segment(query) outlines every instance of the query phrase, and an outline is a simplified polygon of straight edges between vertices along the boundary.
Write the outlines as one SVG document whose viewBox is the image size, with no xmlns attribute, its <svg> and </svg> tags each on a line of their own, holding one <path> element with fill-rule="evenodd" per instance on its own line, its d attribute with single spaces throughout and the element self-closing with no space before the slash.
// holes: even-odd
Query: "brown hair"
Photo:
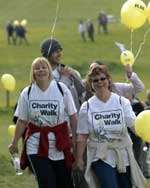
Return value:
<svg viewBox="0 0 150 188">
<path fill-rule="evenodd" d="M 92 92 L 93 91 L 94 93 L 94 90 L 92 86 L 92 81 L 94 77 L 101 74 L 101 73 L 105 74 L 106 77 L 109 82 L 109 88 L 108 88 L 111 92 L 112 88 L 112 79 L 110 73 L 109 73 L 107 68 L 106 67 L 102 67 L 100 64 L 99 66 L 97 66 L 92 69 L 90 69 L 86 76 L 86 81 Z"/>
<path fill-rule="evenodd" d="M 93 62 L 89 65 L 89 69 L 92 69 L 98 66 L 100 66 L 102 68 L 108 69 L 106 65 L 102 62 L 98 60 L 93 60 L 95 61 L 91 61 Z"/>
</svg>

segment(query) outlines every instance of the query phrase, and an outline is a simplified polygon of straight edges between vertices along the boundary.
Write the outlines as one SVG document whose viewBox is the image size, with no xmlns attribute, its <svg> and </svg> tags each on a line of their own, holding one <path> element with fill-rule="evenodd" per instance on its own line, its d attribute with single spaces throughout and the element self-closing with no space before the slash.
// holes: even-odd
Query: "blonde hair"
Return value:
<svg viewBox="0 0 150 188">
<path fill-rule="evenodd" d="M 41 62 L 39 63 L 43 63 L 47 65 L 49 71 L 50 79 L 51 81 L 52 77 L 52 68 L 50 64 L 46 58 L 42 57 L 38 57 L 34 59 L 31 65 L 30 76 L 30 83 L 32 83 L 36 82 L 34 75 L 33 68 L 35 64 Z"/>
</svg>

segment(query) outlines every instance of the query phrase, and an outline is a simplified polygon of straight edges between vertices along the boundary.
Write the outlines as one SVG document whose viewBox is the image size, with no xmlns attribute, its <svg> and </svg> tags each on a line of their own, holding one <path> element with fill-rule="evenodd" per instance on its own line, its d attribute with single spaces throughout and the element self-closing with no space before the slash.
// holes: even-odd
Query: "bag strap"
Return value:
<svg viewBox="0 0 150 188">
<path fill-rule="evenodd" d="M 59 90 L 62 95 L 63 97 L 64 95 L 64 93 L 62 88 L 59 82 L 55 82 L 57 83 L 57 86 Z"/>
<path fill-rule="evenodd" d="M 29 96 L 31 91 L 32 83 L 31 83 L 29 87 L 27 93 L 28 99 L 29 101 Z"/>
<path fill-rule="evenodd" d="M 122 105 L 121 96 L 119 96 L 119 101 L 120 105 Z"/>
<path fill-rule="evenodd" d="M 87 114 L 89 110 L 89 101 L 87 99 Z"/>
</svg>

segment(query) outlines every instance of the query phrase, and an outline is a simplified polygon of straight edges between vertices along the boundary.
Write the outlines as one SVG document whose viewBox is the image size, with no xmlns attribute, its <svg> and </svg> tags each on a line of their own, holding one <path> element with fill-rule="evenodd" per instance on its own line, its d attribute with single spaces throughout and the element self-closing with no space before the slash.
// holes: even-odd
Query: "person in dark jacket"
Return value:
<svg viewBox="0 0 150 188">
<path fill-rule="evenodd" d="M 108 34 L 108 19 L 106 13 L 103 11 L 101 11 L 98 16 L 97 20 L 98 24 L 98 30 L 99 34 L 101 31 L 101 29 L 104 34 Z"/>
<path fill-rule="evenodd" d="M 89 38 L 93 43 L 94 41 L 94 34 L 95 30 L 94 29 L 94 25 L 92 21 L 92 20 L 89 19 L 87 22 L 86 26 L 87 30 L 87 33 Z"/>
<path fill-rule="evenodd" d="M 12 21 L 8 21 L 7 26 L 6 24 L 6 28 L 7 38 L 8 44 L 12 44 L 10 43 L 15 44 L 15 40 L 14 31 L 14 27 Z"/>
<path fill-rule="evenodd" d="M 19 23 L 20 24 L 16 25 L 15 29 L 16 37 L 16 42 L 17 44 L 17 41 L 20 46 L 23 42 L 24 41 L 27 46 L 29 43 L 26 36 L 27 31 L 25 27 Z"/>
</svg>

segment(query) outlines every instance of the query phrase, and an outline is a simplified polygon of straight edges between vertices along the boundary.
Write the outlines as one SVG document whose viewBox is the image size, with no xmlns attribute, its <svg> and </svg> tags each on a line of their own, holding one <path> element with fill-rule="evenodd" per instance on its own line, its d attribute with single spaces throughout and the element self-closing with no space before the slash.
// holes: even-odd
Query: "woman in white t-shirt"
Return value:
<svg viewBox="0 0 150 188">
<path fill-rule="evenodd" d="M 71 177 L 71 168 L 74 161 L 73 155 L 71 151 L 71 146 L 68 129 L 68 126 L 65 120 L 66 112 L 70 118 L 70 124 L 72 131 L 72 139 L 73 145 L 75 145 L 75 141 L 77 118 L 76 113 L 77 111 L 74 104 L 72 96 L 68 88 L 62 83 L 58 83 L 53 79 L 52 74 L 52 70 L 49 63 L 46 59 L 42 57 L 37 57 L 33 62 L 31 66 L 31 85 L 25 88 L 21 93 L 18 103 L 17 112 L 18 118 L 15 135 L 12 142 L 9 147 L 10 153 L 18 152 L 18 142 L 20 138 L 24 135 L 25 140 L 25 144 L 24 149 L 22 153 L 21 160 L 21 166 L 24 170 L 27 166 L 31 167 L 33 172 L 36 177 L 38 182 L 39 188 L 44 188 L 48 187 L 55 188 L 73 188 Z"/>
<path fill-rule="evenodd" d="M 111 78 L 109 74 L 107 69 L 103 69 L 101 67 L 97 68 L 93 68 L 87 75 L 87 80 L 91 88 L 96 94 L 87 101 L 82 104 L 79 114 L 79 118 L 77 130 L 77 149 L 76 164 L 82 171 L 84 168 L 83 154 L 87 145 L 87 162 L 85 174 L 86 179 L 90 187 L 95 188 L 95 187 L 108 188 L 132 188 L 133 185 L 135 185 L 139 188 L 144 188 L 145 180 L 135 160 L 132 149 L 132 143 L 127 131 L 127 126 L 134 130 L 133 127 L 134 125 L 135 115 L 130 104 L 129 100 L 116 94 L 111 91 Z"/>
</svg>

